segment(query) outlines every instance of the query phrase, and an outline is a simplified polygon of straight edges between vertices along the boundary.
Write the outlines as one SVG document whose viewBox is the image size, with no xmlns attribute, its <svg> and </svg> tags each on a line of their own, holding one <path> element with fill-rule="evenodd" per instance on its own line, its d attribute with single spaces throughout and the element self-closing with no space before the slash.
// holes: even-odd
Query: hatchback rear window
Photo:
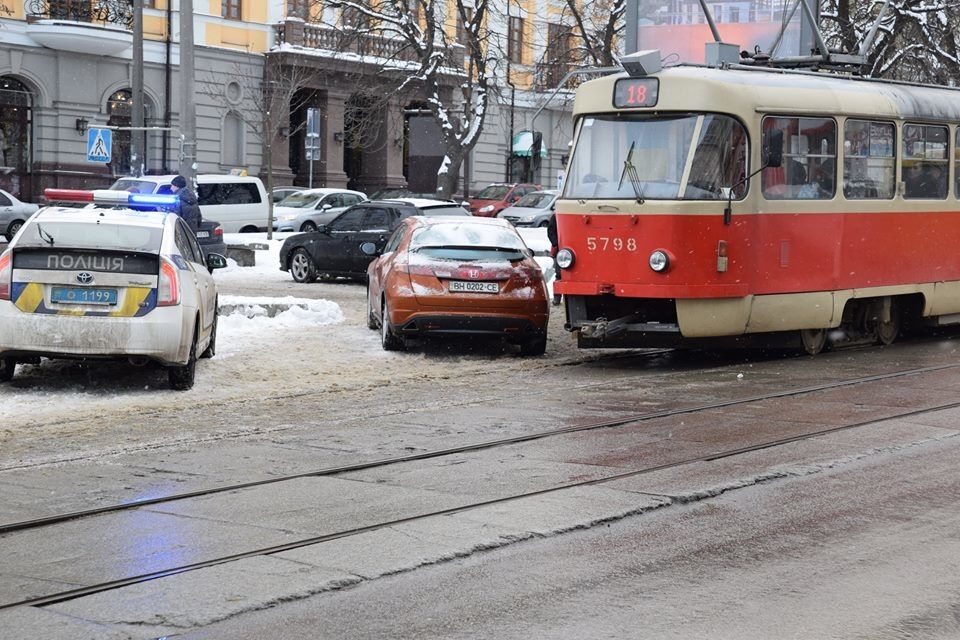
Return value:
<svg viewBox="0 0 960 640">
<path fill-rule="evenodd" d="M 466 222 L 459 224 L 436 224 L 417 230 L 411 240 L 410 247 L 412 251 L 432 257 L 469 260 L 492 259 L 518 260 L 523 258 L 526 247 L 519 235 L 510 228 Z"/>
<path fill-rule="evenodd" d="M 438 206 L 436 207 L 425 207 L 420 210 L 420 215 L 429 216 L 465 216 L 470 214 L 461 206 Z"/>
<path fill-rule="evenodd" d="M 163 235 L 163 229 L 159 227 L 147 227 L 124 224 L 97 224 L 85 222 L 51 221 L 37 220 L 25 226 L 18 241 L 19 247 L 56 247 L 107 249 L 120 249 L 155 252 L 159 252 Z"/>
</svg>

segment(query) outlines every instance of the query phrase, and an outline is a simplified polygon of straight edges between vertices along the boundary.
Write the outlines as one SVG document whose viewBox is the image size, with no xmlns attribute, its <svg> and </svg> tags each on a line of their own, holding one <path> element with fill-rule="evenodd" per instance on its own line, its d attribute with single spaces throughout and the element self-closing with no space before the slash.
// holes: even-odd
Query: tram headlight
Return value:
<svg viewBox="0 0 960 640">
<path fill-rule="evenodd" d="M 655 250 L 649 255 L 648 263 L 651 269 L 656 272 L 664 272 L 670 267 L 670 260 L 668 254 L 662 250 Z"/>
<path fill-rule="evenodd" d="M 575 259 L 575 255 L 572 250 L 566 248 L 559 250 L 555 258 L 558 266 L 563 269 L 569 269 L 574 263 Z"/>
</svg>

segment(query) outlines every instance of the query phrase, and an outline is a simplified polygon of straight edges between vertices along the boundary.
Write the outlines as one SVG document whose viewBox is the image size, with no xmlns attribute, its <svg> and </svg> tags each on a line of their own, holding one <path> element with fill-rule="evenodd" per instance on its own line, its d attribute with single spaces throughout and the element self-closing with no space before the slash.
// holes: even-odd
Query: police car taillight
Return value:
<svg viewBox="0 0 960 640">
<path fill-rule="evenodd" d="M 161 257 L 158 292 L 158 306 L 171 306 L 179 304 L 180 300 L 179 274 L 176 266 L 166 258 Z"/>
<path fill-rule="evenodd" d="M 12 274 L 12 253 L 8 248 L 0 257 L 0 300 L 11 300 Z"/>
<path fill-rule="evenodd" d="M 175 205 L 178 201 L 178 196 L 174 194 L 141 194 L 124 191 L 102 190 L 45 189 L 44 194 L 47 200 L 51 202 L 90 202 L 109 205 L 148 206 L 168 206 Z"/>
</svg>

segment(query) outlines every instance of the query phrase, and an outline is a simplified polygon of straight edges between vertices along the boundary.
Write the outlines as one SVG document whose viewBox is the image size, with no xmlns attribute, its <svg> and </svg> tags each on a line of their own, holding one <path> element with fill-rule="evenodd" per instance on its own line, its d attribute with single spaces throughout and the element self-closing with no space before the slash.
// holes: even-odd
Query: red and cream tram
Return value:
<svg viewBox="0 0 960 640">
<path fill-rule="evenodd" d="M 581 347 L 663 346 L 711 343 L 797 345 L 814 354 L 834 339 L 893 341 L 905 323 L 924 321 L 945 324 L 960 320 L 960 90 L 869 80 L 823 73 L 764 68 L 673 66 L 648 75 L 619 74 L 584 83 L 577 91 L 574 109 L 575 139 L 563 192 L 557 203 L 561 275 L 554 292 L 564 294 L 568 329 L 576 333 Z"/>
</svg>

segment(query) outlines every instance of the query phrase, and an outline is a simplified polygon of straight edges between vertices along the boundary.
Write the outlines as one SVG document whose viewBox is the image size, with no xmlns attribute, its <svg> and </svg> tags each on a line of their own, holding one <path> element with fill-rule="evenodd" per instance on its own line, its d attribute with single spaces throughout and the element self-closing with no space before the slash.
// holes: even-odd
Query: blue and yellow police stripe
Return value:
<svg viewBox="0 0 960 640">
<path fill-rule="evenodd" d="M 81 309 L 57 308 L 48 308 L 44 303 L 44 285 L 40 283 L 20 283 L 14 282 L 12 286 L 12 300 L 15 306 L 23 312 L 30 313 L 80 316 L 140 317 L 148 313 L 156 307 L 157 297 L 157 292 L 156 288 L 132 287 L 126 288 L 122 303 L 112 310 L 108 311 L 85 311 Z"/>
</svg>

